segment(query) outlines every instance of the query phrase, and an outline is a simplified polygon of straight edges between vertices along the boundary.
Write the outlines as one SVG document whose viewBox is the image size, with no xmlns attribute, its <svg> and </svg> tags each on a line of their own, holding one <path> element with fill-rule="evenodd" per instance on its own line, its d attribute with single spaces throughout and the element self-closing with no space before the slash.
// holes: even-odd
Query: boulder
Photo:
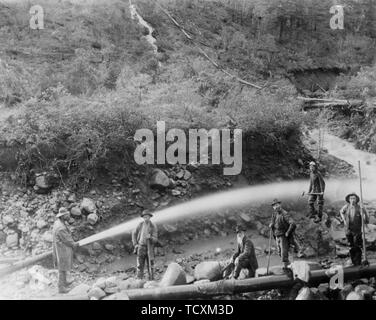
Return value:
<svg viewBox="0 0 376 320">
<path fill-rule="evenodd" d="M 183 176 L 184 180 L 189 180 L 191 178 L 192 174 L 187 170 L 185 170 L 184 177 Z"/>
<path fill-rule="evenodd" d="M 48 224 L 45 220 L 41 219 L 39 220 L 38 220 L 36 225 L 38 229 L 42 229 L 48 226 Z"/>
<path fill-rule="evenodd" d="M 7 235 L 6 240 L 6 244 L 8 248 L 13 248 L 18 246 L 19 242 L 18 234 L 14 232 Z"/>
<path fill-rule="evenodd" d="M 95 203 L 92 199 L 88 198 L 83 198 L 82 203 L 81 201 L 80 207 L 81 211 L 82 211 L 88 214 L 95 213 L 96 211 L 96 207 Z"/>
<path fill-rule="evenodd" d="M 101 289 L 104 289 L 106 286 L 106 278 L 102 277 L 98 279 L 97 280 L 94 284 L 93 287 L 97 287 Z"/>
<path fill-rule="evenodd" d="M 373 294 L 375 291 L 376 290 L 372 287 L 364 284 L 363 285 L 359 285 L 355 287 L 355 292 L 359 294 L 360 294 L 367 299 L 372 299 Z"/>
<path fill-rule="evenodd" d="M 42 194 L 48 193 L 51 189 L 52 187 L 49 183 L 46 175 L 40 175 L 35 178 L 35 182 L 34 189 L 37 193 Z"/>
<path fill-rule="evenodd" d="M 179 264 L 175 263 L 170 263 L 166 271 L 161 280 L 159 285 L 160 287 L 164 287 L 178 285 L 182 285 L 186 284 L 186 274 L 185 272 Z"/>
<path fill-rule="evenodd" d="M 284 275 L 285 273 L 283 269 L 285 267 L 281 266 L 273 266 L 269 268 L 269 273 L 273 275 Z"/>
<path fill-rule="evenodd" d="M 336 245 L 336 253 L 337 257 L 341 258 L 345 258 L 349 256 L 349 248 L 347 247 Z"/>
<path fill-rule="evenodd" d="M 268 275 L 267 272 L 267 268 L 258 268 L 255 273 L 255 276 L 256 278 L 259 277 L 267 276 Z"/>
<path fill-rule="evenodd" d="M 87 220 L 91 225 L 95 225 L 98 222 L 99 218 L 97 214 L 95 213 L 91 213 L 93 214 L 89 214 L 87 218 Z"/>
<path fill-rule="evenodd" d="M 130 278 L 119 282 L 118 284 L 118 288 L 121 290 L 126 290 L 143 288 L 143 287 L 146 282 L 145 280 L 138 279 L 132 278 Z"/>
<path fill-rule="evenodd" d="M 73 217 L 78 217 L 82 215 L 81 209 L 78 207 L 73 207 L 70 212 Z"/>
<path fill-rule="evenodd" d="M 315 270 L 319 270 L 322 269 L 320 264 L 315 262 L 307 261 L 295 261 L 291 264 L 291 268 L 293 272 L 294 279 L 298 278 L 299 279 L 305 282 L 309 282 L 310 272 Z"/>
<path fill-rule="evenodd" d="M 102 245 L 98 242 L 94 242 L 92 245 L 92 249 L 96 251 L 101 251 L 102 249 Z"/>
<path fill-rule="evenodd" d="M 303 253 L 306 258 L 316 257 L 315 256 L 317 255 L 315 250 L 311 247 L 309 247 L 305 249 Z"/>
<path fill-rule="evenodd" d="M 194 276 L 187 274 L 186 277 L 186 282 L 187 284 L 191 284 L 196 281 L 195 280 Z"/>
<path fill-rule="evenodd" d="M 205 261 L 207 262 L 202 262 L 200 263 L 195 267 L 194 274 L 196 280 L 200 280 L 207 279 L 210 281 L 214 281 L 218 280 L 222 278 L 222 269 L 219 262 L 215 261 Z"/>
<path fill-rule="evenodd" d="M 88 295 L 90 299 L 95 298 L 97 300 L 101 299 L 106 296 L 106 294 L 101 288 L 97 287 L 93 287 L 93 288 L 89 290 Z"/>
<path fill-rule="evenodd" d="M 145 283 L 143 287 L 143 288 L 147 289 L 148 288 L 155 288 L 159 287 L 159 283 L 155 281 L 149 281 Z"/>
<path fill-rule="evenodd" d="M 364 296 L 361 294 L 354 291 L 351 292 L 347 295 L 346 300 L 364 300 Z"/>
<path fill-rule="evenodd" d="M 241 213 L 240 216 L 242 220 L 246 223 L 252 222 L 250 221 L 252 220 L 250 216 L 245 213 Z"/>
<path fill-rule="evenodd" d="M 340 296 L 341 300 L 346 300 L 346 299 L 350 292 L 351 292 L 355 289 L 354 288 L 351 284 L 346 284 L 343 288 L 340 293 Z"/>
<path fill-rule="evenodd" d="M 105 244 L 105 249 L 111 252 L 115 249 L 115 246 L 111 244 Z"/>
<path fill-rule="evenodd" d="M 46 231 L 42 236 L 42 240 L 46 242 L 51 243 L 53 242 L 53 237 L 52 232 L 48 231 Z"/>
<path fill-rule="evenodd" d="M 106 294 L 113 294 L 119 291 L 119 289 L 116 285 L 115 287 L 106 287 L 104 290 Z"/>
<path fill-rule="evenodd" d="M 162 189 L 164 189 L 170 186 L 170 180 L 168 176 L 161 170 L 159 169 L 155 169 L 153 172 L 150 182 L 150 186 L 153 188 Z"/>
<path fill-rule="evenodd" d="M 117 279 L 114 275 L 113 277 L 107 278 L 105 282 L 105 287 L 108 288 L 113 287 L 117 287 L 118 283 Z"/>
<path fill-rule="evenodd" d="M 75 194 L 70 194 L 67 200 L 68 202 L 73 203 L 77 201 L 76 196 Z"/>
<path fill-rule="evenodd" d="M 129 300 L 129 298 L 127 294 L 126 293 L 126 292 L 121 291 L 123 292 L 119 292 L 111 295 L 104 298 L 102 299 L 105 300 Z"/>
<path fill-rule="evenodd" d="M 3 217 L 2 220 L 2 221 L 5 226 L 13 224 L 15 221 L 13 217 L 9 215 L 7 215 Z"/>
<path fill-rule="evenodd" d="M 87 295 L 89 291 L 92 288 L 89 285 L 85 284 L 79 284 L 79 285 L 73 288 L 69 293 L 69 295 L 76 296 L 82 296 Z"/>
<path fill-rule="evenodd" d="M 295 300 L 315 300 L 314 295 L 311 290 L 311 289 L 307 287 L 303 287 L 299 292 L 298 295 Z"/>
</svg>

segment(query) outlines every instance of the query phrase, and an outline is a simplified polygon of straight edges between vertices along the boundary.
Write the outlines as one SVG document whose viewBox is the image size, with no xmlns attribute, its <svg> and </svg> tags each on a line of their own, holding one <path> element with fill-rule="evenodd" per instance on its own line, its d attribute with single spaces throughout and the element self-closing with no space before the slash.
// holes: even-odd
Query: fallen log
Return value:
<svg viewBox="0 0 376 320">
<path fill-rule="evenodd" d="M 52 256 L 52 251 L 51 251 L 40 255 L 14 263 L 14 264 L 4 268 L 0 268 L 0 278 L 17 271 L 28 267 L 33 265 L 51 256 Z"/>
<path fill-rule="evenodd" d="M 242 280 L 224 280 L 207 283 L 188 285 L 173 286 L 161 288 L 139 289 L 129 290 L 125 291 L 130 300 L 142 300 L 191 299 L 206 298 L 227 295 L 231 295 L 243 293 L 285 288 L 291 288 L 295 283 L 294 279 L 287 275 L 279 275 L 277 276 L 269 276 L 257 278 L 253 278 Z M 364 278 L 368 278 L 376 276 L 376 264 L 365 267 L 354 267 L 344 268 L 344 282 Z M 324 269 L 323 270 L 311 271 L 311 275 L 308 284 L 313 286 L 317 286 L 322 283 L 328 283 L 331 277 L 326 274 L 328 270 Z"/>
</svg>

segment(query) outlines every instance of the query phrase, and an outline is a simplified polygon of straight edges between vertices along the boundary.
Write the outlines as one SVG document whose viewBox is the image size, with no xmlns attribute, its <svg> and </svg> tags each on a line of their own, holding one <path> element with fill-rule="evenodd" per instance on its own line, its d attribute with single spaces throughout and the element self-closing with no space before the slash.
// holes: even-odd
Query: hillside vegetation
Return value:
<svg viewBox="0 0 376 320">
<path fill-rule="evenodd" d="M 33 2 L 0 4 L 0 40 L 4 45 L 0 50 L 0 101 L 3 105 L 2 110 L 15 110 L 10 117 L 1 118 L 1 138 L 3 145 L 12 150 L 14 157 L 8 152 L 0 161 L 4 170 L 15 169 L 20 180 L 26 184 L 31 171 L 53 170 L 77 183 L 90 184 L 102 173 L 128 178 L 133 165 L 134 133 L 137 128 L 155 128 L 156 120 L 165 120 L 168 128 L 243 128 L 246 145 L 244 149 L 247 177 L 263 179 L 250 169 L 253 165 L 261 167 L 270 160 L 280 157 L 282 163 L 302 167 L 296 160 L 303 149 L 299 140 L 302 117 L 299 104 L 296 100 L 296 89 L 290 80 L 296 71 L 321 69 L 356 70 L 363 65 L 370 65 L 374 62 L 375 32 L 372 22 L 375 18 L 375 5 L 373 1 L 345 1 L 345 30 L 331 30 L 329 26 L 331 1 L 324 0 L 222 1 L 134 1 L 142 17 L 153 27 L 159 53 L 155 54 L 143 36 L 148 32 L 131 18 L 128 1 L 96 1 L 83 4 L 77 1 L 37 1 L 45 10 L 45 30 L 30 30 L 28 10 Z M 262 87 L 262 90 L 242 84 L 216 67 L 203 55 L 201 50 L 229 73 Z M 195 41 L 191 42 L 161 9 L 167 10 Z M 270 170 L 278 172 L 279 166 L 272 164 Z"/>
</svg>

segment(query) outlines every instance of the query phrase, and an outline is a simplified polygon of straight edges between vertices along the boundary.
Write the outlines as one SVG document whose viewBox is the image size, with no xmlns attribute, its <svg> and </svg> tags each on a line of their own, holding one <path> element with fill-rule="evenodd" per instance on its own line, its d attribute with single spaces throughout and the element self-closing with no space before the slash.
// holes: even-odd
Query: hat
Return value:
<svg viewBox="0 0 376 320">
<path fill-rule="evenodd" d="M 356 198 L 356 202 L 357 204 L 360 200 L 359 196 L 354 192 L 349 194 L 345 197 L 346 202 L 349 203 L 350 203 L 350 198 L 351 196 L 355 196 Z"/>
<path fill-rule="evenodd" d="M 147 215 L 150 215 L 148 216 L 153 217 L 153 215 L 150 210 L 147 209 L 143 211 L 141 215 L 141 217 L 143 217 Z"/>
<path fill-rule="evenodd" d="M 276 204 L 281 204 L 281 201 L 277 200 L 279 199 L 274 199 L 272 203 L 271 202 L 271 206 L 274 206 Z"/>
<path fill-rule="evenodd" d="M 317 164 L 313 161 L 312 160 L 309 164 L 309 166 L 317 166 Z"/>
<path fill-rule="evenodd" d="M 237 225 L 235 229 L 236 234 L 237 233 L 241 232 L 245 232 L 246 230 L 246 228 L 242 225 Z"/>
<path fill-rule="evenodd" d="M 59 210 L 58 215 L 57 213 L 56 218 L 59 218 L 65 215 L 69 214 L 69 212 L 65 207 L 61 207 Z"/>
</svg>

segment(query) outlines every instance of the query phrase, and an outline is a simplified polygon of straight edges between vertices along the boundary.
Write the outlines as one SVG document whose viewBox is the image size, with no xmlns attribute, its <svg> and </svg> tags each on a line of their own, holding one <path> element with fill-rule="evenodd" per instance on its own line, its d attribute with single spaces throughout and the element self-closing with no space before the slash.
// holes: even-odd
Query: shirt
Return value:
<svg viewBox="0 0 376 320">
<path fill-rule="evenodd" d="M 150 223 L 144 223 L 141 230 L 140 234 L 140 238 L 139 243 L 141 245 L 147 245 L 148 236 L 150 236 Z"/>
</svg>

